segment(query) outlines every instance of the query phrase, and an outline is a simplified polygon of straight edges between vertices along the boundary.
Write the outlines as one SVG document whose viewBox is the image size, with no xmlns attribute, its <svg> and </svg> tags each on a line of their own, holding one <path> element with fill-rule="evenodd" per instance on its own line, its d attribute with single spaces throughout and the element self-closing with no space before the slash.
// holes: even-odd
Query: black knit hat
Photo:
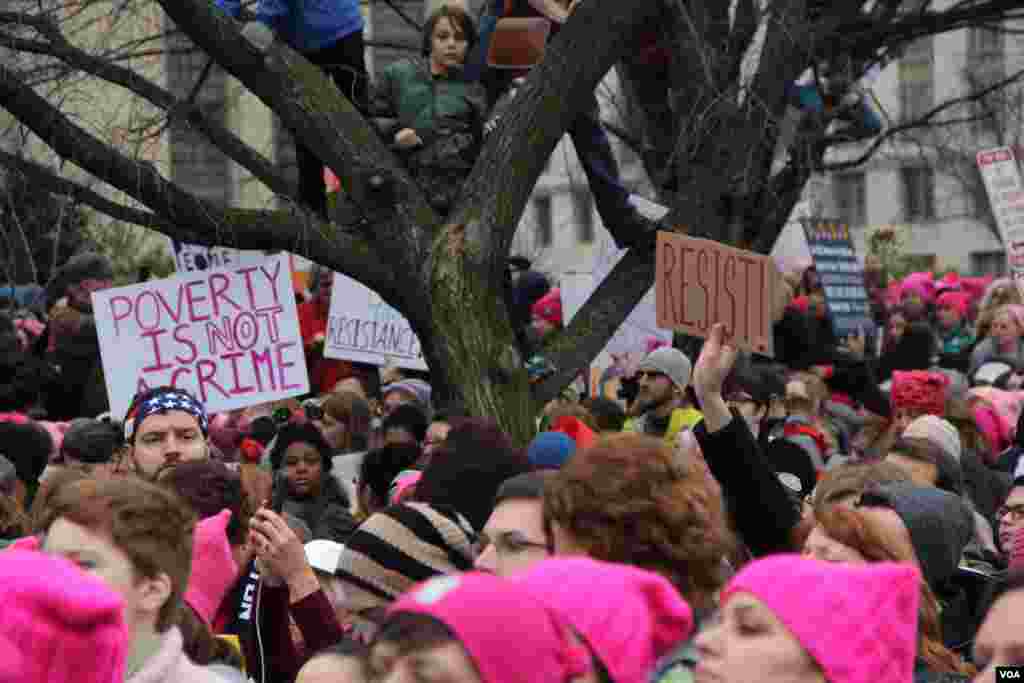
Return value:
<svg viewBox="0 0 1024 683">
<path fill-rule="evenodd" d="M 63 457 L 68 457 L 81 462 L 91 464 L 109 463 L 113 458 L 115 453 L 122 443 L 122 437 L 119 426 L 110 422 L 86 418 L 81 418 L 73 421 L 64 436 L 60 452 Z"/>
<path fill-rule="evenodd" d="M 372 515 L 348 538 L 340 555 L 335 575 L 360 589 L 365 596 L 350 595 L 350 608 L 357 610 L 373 606 L 362 602 L 390 602 L 416 584 L 437 575 L 471 570 L 475 557 L 476 535 L 467 520 L 450 507 L 413 502 L 396 505 Z"/>
<path fill-rule="evenodd" d="M 60 268 L 60 275 L 63 280 L 65 287 L 90 279 L 101 280 L 110 280 L 114 278 L 114 271 L 110 259 L 104 255 L 94 252 L 83 252 L 72 257 Z"/>
<path fill-rule="evenodd" d="M 895 482 L 880 486 L 862 495 L 860 505 L 870 507 L 886 507 L 896 512 L 902 520 L 908 531 L 925 579 L 932 588 L 937 590 L 956 572 L 964 549 L 973 537 L 974 529 L 974 519 L 970 510 L 959 496 L 936 488 L 917 486 L 909 482 Z"/>
</svg>

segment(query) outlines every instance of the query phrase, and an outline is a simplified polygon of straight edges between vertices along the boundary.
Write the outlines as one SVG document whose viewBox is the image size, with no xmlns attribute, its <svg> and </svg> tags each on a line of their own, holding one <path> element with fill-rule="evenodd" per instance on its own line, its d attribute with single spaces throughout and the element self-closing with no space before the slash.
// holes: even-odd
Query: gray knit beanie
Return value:
<svg viewBox="0 0 1024 683">
<path fill-rule="evenodd" d="M 875 488 L 861 496 L 860 505 L 866 507 L 883 507 L 891 509 L 897 513 L 907 528 L 924 577 L 933 589 L 937 589 L 956 572 L 964 549 L 973 536 L 974 520 L 971 511 L 959 496 L 936 488 L 917 486 L 909 482 L 893 482 Z"/>
</svg>

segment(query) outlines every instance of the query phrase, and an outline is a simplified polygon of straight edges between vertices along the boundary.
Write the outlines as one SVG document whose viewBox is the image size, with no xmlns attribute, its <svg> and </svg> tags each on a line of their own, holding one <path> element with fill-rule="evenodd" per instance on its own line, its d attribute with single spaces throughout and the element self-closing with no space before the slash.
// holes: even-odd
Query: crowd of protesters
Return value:
<svg viewBox="0 0 1024 683">
<path fill-rule="evenodd" d="M 100 254 L 83 253 L 68 261 L 43 294 L 0 320 L 0 681 L 91 683 L 432 681 L 438 683 L 664 683 L 996 681 L 995 667 L 1024 665 L 1024 307 L 1012 281 L 915 273 L 893 282 L 867 263 L 875 320 L 859 333 L 839 338 L 814 270 L 786 275 L 792 295 L 774 315 L 775 359 L 740 354 L 719 324 L 697 348 L 651 344 L 635 367 L 612 366 L 593 396 L 570 391 L 545 406 L 529 444 L 515 444 L 494 416 L 476 416 L 433 392 L 428 375 L 323 358 L 330 273 L 314 274 L 312 292 L 296 293 L 312 388 L 311 395 L 213 415 L 187 390 L 163 386 L 138 392 L 124 416 L 109 414 L 90 293 L 112 286 L 112 265 Z M 487 109 L 503 92 L 458 79 L 478 40 L 472 18 L 446 5 L 427 21 L 422 58 L 396 64 L 369 95 L 362 59 L 362 16 L 345 2 L 296 17 L 289 3 L 264 1 L 257 17 L 331 74 L 363 112 L 395 117 L 384 133 L 425 185 L 437 210 L 448 211 L 487 128 Z M 550 374 L 543 343 L 563 326 L 561 294 L 541 273 L 527 270 L 509 276 L 507 303 L 526 370 L 535 381 Z M 635 243 L 639 228 L 588 112 L 572 124 L 578 152 L 621 246 Z M 301 158 L 304 200 L 322 213 L 319 163 L 307 150 Z M 537 9 L 530 9 L 562 24 L 575 5 Z M 654 29 L 645 54 L 657 55 Z"/>
<path fill-rule="evenodd" d="M 507 681 L 912 681 L 994 681 L 994 667 L 1024 664 L 1024 437 L 1019 353 L 1024 307 L 1012 282 L 915 274 L 872 289 L 878 331 L 837 338 L 813 270 L 788 276 L 789 303 L 775 313 L 775 359 L 748 356 L 730 345 L 720 325 L 692 352 L 653 343 L 634 368 L 610 367 L 617 393 L 592 397 L 569 391 L 544 407 L 530 443 L 519 448 L 491 416 L 475 416 L 433 394 L 428 374 L 323 359 L 317 315 L 329 303 L 328 278 L 316 276 L 300 310 L 313 394 L 213 415 L 187 391 L 163 386 L 137 393 L 123 419 L 108 413 L 88 293 L 111 285 L 110 263 L 89 252 L 69 260 L 50 290 L 50 310 L 26 307 L 0 319 L 0 530 L 7 548 L 0 553 L 0 660 L 18 681 L 255 681 L 259 683 L 398 680 Z M 544 340 L 563 326 L 560 291 L 538 272 L 510 276 L 509 300 L 525 359 L 542 354 Z"/>
</svg>

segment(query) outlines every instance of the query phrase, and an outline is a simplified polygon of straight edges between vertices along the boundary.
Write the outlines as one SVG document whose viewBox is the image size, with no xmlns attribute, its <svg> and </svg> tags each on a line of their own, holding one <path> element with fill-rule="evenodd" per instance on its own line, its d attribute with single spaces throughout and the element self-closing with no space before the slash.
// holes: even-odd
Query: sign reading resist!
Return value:
<svg viewBox="0 0 1024 683">
<path fill-rule="evenodd" d="M 706 339 L 715 323 L 723 323 L 729 342 L 744 350 L 770 357 L 774 355 L 772 329 L 772 303 L 779 276 L 770 257 L 738 249 L 712 241 L 661 231 L 657 237 L 656 270 L 656 303 L 658 326 Z"/>
<path fill-rule="evenodd" d="M 93 293 L 92 298 L 111 412 L 123 417 L 135 392 L 166 384 L 190 391 L 213 413 L 307 393 L 309 384 L 287 256 L 281 253 L 255 265 L 198 272 Z"/>
</svg>

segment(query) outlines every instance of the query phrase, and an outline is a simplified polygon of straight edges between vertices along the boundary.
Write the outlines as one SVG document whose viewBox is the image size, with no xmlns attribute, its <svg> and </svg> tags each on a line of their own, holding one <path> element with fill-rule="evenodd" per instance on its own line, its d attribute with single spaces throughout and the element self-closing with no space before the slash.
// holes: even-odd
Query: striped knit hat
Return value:
<svg viewBox="0 0 1024 683">
<path fill-rule="evenodd" d="M 371 516 L 349 537 L 339 558 L 335 575 L 350 584 L 346 587 L 347 607 L 356 612 L 389 603 L 418 583 L 434 576 L 472 569 L 475 556 L 475 532 L 467 520 L 450 507 L 412 502 L 392 506 Z"/>
</svg>

